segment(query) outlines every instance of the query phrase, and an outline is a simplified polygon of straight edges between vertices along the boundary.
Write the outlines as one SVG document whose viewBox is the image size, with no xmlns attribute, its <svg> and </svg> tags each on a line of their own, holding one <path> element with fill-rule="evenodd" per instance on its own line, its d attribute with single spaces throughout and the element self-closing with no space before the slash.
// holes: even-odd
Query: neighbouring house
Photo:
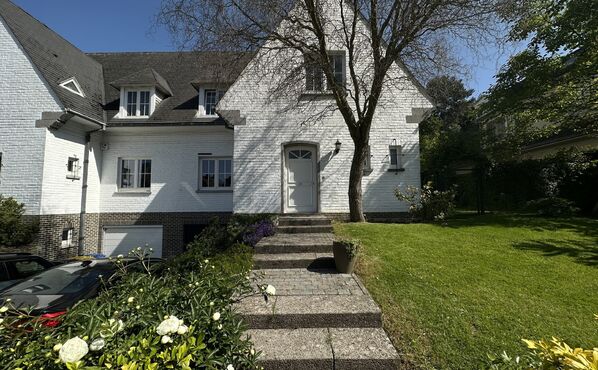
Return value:
<svg viewBox="0 0 598 370">
<path fill-rule="evenodd" d="M 341 218 L 348 213 L 348 182 L 353 146 L 341 114 L 334 112 L 309 125 L 309 112 L 284 111 L 266 97 L 264 77 L 256 73 L 255 54 L 224 52 L 184 52 L 84 53 L 8 0 L 0 1 L 0 193 L 25 203 L 28 215 L 40 220 L 39 253 L 54 259 L 89 252 L 115 255 L 146 244 L 166 258 L 182 251 L 186 242 L 215 215 L 224 218 L 236 213 L 322 213 Z M 400 185 L 420 185 L 418 124 L 423 110 L 432 106 L 423 89 L 414 79 L 405 78 L 401 87 L 385 93 L 371 130 L 370 155 L 363 183 L 365 213 L 369 219 L 398 217 L 408 209 L 395 199 L 393 189 Z M 344 77 L 346 61 L 342 50 L 334 50 L 339 76 Z M 408 77 L 408 72 L 397 63 L 394 74 Z M 329 99 L 323 93 L 318 101 Z"/>
</svg>

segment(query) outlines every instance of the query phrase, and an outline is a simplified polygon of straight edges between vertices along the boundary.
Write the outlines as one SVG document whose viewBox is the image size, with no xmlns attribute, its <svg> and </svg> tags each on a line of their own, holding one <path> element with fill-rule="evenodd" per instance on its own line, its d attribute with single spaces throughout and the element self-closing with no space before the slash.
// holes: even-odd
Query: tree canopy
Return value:
<svg viewBox="0 0 598 370">
<path fill-rule="evenodd" d="M 524 136 L 533 140 L 557 134 L 583 134 L 598 131 L 598 3 L 594 0 L 531 0 L 522 6 L 518 16 L 513 22 L 510 37 L 511 41 L 528 42 L 527 48 L 511 58 L 498 74 L 496 84 L 490 89 L 484 109 L 489 117 L 505 116 L 517 127 L 513 128 L 520 137 Z"/>
</svg>

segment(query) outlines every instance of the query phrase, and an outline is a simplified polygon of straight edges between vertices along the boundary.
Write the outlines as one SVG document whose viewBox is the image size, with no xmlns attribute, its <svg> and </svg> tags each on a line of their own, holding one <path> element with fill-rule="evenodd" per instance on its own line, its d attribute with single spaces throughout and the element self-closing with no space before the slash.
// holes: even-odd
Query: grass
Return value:
<svg viewBox="0 0 598 370">
<path fill-rule="evenodd" d="M 598 220 L 577 218 L 556 220 L 503 214 L 480 216 L 465 215 L 448 221 L 448 225 L 416 224 L 335 224 L 336 235 L 361 239 L 364 245 L 357 271 L 383 312 L 385 327 L 402 355 L 407 367 L 421 368 L 466 369 L 483 368 L 490 353 L 522 354 L 526 349 L 521 338 L 532 339 L 559 337 L 576 346 L 594 347 L 598 345 L 598 324 L 592 316 L 598 312 Z"/>
</svg>

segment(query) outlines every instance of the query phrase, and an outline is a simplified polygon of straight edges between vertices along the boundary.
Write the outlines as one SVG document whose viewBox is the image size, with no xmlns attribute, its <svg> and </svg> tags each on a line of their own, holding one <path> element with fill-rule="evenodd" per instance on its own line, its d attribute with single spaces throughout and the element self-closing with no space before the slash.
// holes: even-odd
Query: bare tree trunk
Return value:
<svg viewBox="0 0 598 370">
<path fill-rule="evenodd" d="M 365 218 L 363 213 L 362 184 L 362 180 L 365 160 L 367 155 L 367 148 L 368 140 L 360 138 L 358 139 L 354 139 L 355 148 L 350 172 L 348 196 L 349 196 L 350 220 L 352 222 L 365 222 Z"/>
</svg>

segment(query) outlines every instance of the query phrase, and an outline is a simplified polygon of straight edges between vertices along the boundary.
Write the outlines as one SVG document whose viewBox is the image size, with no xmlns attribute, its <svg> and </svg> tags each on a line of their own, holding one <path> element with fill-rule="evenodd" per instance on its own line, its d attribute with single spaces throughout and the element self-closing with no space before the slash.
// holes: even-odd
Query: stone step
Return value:
<svg viewBox="0 0 598 370">
<path fill-rule="evenodd" d="M 332 253 L 280 253 L 278 254 L 254 254 L 253 260 L 254 264 L 254 269 L 286 269 L 305 268 L 318 269 L 334 267 L 335 266 Z"/>
<path fill-rule="evenodd" d="M 278 222 L 279 220 L 279 226 L 324 226 L 331 225 L 331 219 L 324 217 L 312 217 L 305 216 L 301 217 L 279 217 Z"/>
<path fill-rule="evenodd" d="M 364 295 L 366 291 L 357 277 L 353 274 L 342 274 L 337 272 L 334 268 L 328 269 L 302 269 L 293 268 L 289 269 L 266 269 L 253 271 L 252 276 L 259 285 L 271 284 L 275 287 L 277 296 L 299 296 L 326 295 Z"/>
<path fill-rule="evenodd" d="M 247 332 L 255 346 L 256 351 L 261 352 L 258 364 L 266 370 L 302 370 L 306 369 L 315 370 L 382 370 L 399 369 L 399 356 L 383 329 L 379 328 L 302 328 L 300 329 L 252 329 Z"/>
<path fill-rule="evenodd" d="M 301 296 L 287 296 L 271 297 L 266 303 L 262 295 L 245 298 L 235 306 L 250 329 L 258 329 L 304 328 L 357 327 L 381 327 L 381 312 L 379 308 L 369 295 L 323 295 Z"/>
<path fill-rule="evenodd" d="M 326 233 L 305 233 L 303 234 L 278 234 L 263 239 L 256 245 L 255 250 L 257 254 L 272 253 L 306 253 L 310 252 L 315 253 L 329 253 L 332 249 L 333 238 L 332 234 Z"/>
<path fill-rule="evenodd" d="M 292 234 L 315 233 L 332 233 L 333 229 L 331 225 L 305 225 L 301 226 L 277 226 L 277 232 L 283 234 Z"/>
</svg>

